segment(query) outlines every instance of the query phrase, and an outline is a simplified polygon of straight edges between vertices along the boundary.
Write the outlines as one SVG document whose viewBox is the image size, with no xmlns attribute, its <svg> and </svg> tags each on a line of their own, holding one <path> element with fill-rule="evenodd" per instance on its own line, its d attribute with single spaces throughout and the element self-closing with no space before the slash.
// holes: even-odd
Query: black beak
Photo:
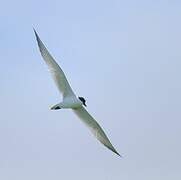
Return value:
<svg viewBox="0 0 181 180">
<path fill-rule="evenodd" d="M 88 106 L 84 103 L 82 104 L 86 107 Z"/>
<path fill-rule="evenodd" d="M 58 106 L 54 107 L 54 106 L 49 109 L 53 110 L 57 110 L 62 109 Z"/>
</svg>

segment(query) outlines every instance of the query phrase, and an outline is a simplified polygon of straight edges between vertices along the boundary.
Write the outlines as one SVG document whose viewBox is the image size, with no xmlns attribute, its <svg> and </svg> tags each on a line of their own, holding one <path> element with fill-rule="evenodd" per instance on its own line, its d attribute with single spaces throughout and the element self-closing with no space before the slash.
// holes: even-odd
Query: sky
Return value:
<svg viewBox="0 0 181 180">
<path fill-rule="evenodd" d="M 13 1 L 7 0 L 1 2 L 0 11 L 0 60 L 1 64 L 0 69 L 0 163 L 0 179 L 7 180 L 48 180 L 52 179 L 56 180 L 63 179 L 90 180 L 94 179 L 105 180 L 116 179 L 133 180 L 181 180 L 181 121 L 181 84 L 180 80 L 181 74 L 181 0 L 139 0 L 135 1 L 109 0 L 75 1 L 71 0 L 31 1 L 17 0 Z M 40 55 L 33 31 L 33 26 L 44 43 L 64 71 L 73 89 L 78 96 L 83 96 L 86 100 L 88 110 L 103 128 L 114 146 L 123 157 L 118 157 L 99 143 L 71 110 L 50 111 L 49 107 L 61 101 L 61 97 L 52 80 L 45 64 Z"/>
</svg>

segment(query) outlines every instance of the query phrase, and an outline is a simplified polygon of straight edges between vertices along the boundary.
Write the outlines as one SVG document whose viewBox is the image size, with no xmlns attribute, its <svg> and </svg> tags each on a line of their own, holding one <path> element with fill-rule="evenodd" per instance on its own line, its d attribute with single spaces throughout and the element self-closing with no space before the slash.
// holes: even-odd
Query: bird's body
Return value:
<svg viewBox="0 0 181 180">
<path fill-rule="evenodd" d="M 38 35 L 35 30 L 34 30 L 39 49 L 44 60 L 48 66 L 48 68 L 54 80 L 56 85 L 63 97 L 63 101 L 51 107 L 51 110 L 66 109 L 72 109 L 74 112 L 83 122 L 91 131 L 98 140 L 104 145 L 115 153 L 120 156 L 120 155 L 113 146 L 106 135 L 103 130 L 100 126 L 84 107 L 85 105 L 86 107 L 86 102 L 84 98 L 82 97 L 76 97 L 64 73 L 60 67 L 48 51 L 40 39 Z"/>
<path fill-rule="evenodd" d="M 51 107 L 51 111 L 52 110 L 58 107 L 60 108 L 58 109 L 75 109 L 79 108 L 83 105 L 82 101 L 77 98 L 78 97 L 73 96 L 71 97 L 67 97 L 63 99 L 63 101 Z"/>
</svg>

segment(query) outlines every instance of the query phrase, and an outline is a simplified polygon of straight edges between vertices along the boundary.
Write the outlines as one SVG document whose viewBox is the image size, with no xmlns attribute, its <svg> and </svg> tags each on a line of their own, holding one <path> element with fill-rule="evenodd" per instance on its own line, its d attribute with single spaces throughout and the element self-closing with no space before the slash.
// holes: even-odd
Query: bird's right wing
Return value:
<svg viewBox="0 0 181 180">
<path fill-rule="evenodd" d="M 94 119 L 87 111 L 83 106 L 77 109 L 73 109 L 74 112 L 84 123 L 91 131 L 94 135 L 102 144 L 115 153 L 120 156 L 120 155 L 113 146 L 106 135 L 103 130 L 100 126 Z"/>
<path fill-rule="evenodd" d="M 56 85 L 61 93 L 62 93 L 64 98 L 68 96 L 75 96 L 75 93 L 74 95 L 73 91 L 70 86 L 64 73 L 60 67 L 56 62 L 49 52 L 48 51 L 43 43 L 40 39 L 38 35 L 34 29 L 35 34 L 39 49 L 44 60 L 48 66 L 48 68 L 56 84 Z"/>
</svg>

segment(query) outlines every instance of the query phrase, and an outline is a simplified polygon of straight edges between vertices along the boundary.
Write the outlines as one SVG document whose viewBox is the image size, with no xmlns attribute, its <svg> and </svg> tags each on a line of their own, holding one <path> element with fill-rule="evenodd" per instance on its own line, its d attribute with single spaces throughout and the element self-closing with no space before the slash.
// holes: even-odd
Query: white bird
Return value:
<svg viewBox="0 0 181 180">
<path fill-rule="evenodd" d="M 83 97 L 79 97 L 77 98 L 68 82 L 64 73 L 60 67 L 48 51 L 43 43 L 40 39 L 36 31 L 34 30 L 39 49 L 43 58 L 45 62 L 48 66 L 48 68 L 54 80 L 56 85 L 63 96 L 63 101 L 51 107 L 51 110 L 56 110 L 64 108 L 72 109 L 74 112 L 84 123 L 91 131 L 98 140 L 105 146 L 115 153 L 120 156 L 120 155 L 113 146 L 101 127 L 100 126 L 95 120 L 87 111 L 83 106 L 86 106 L 86 102 L 84 98 Z"/>
</svg>

